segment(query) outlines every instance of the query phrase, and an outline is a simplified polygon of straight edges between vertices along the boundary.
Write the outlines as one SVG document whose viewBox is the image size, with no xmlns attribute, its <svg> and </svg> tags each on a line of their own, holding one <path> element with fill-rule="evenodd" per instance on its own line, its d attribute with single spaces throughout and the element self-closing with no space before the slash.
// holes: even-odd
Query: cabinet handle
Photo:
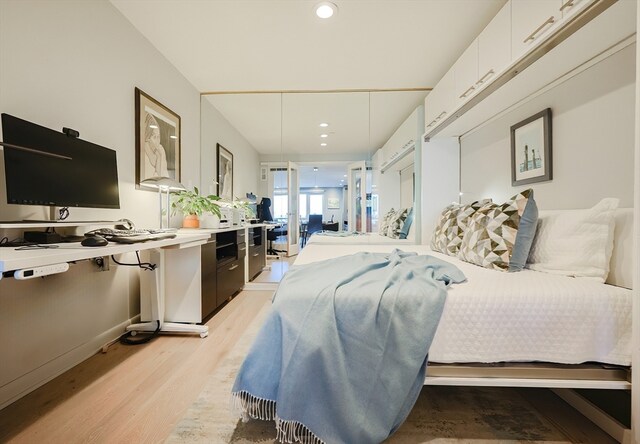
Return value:
<svg viewBox="0 0 640 444">
<path fill-rule="evenodd" d="M 243 251 L 246 250 L 246 247 L 242 248 L 240 248 L 239 251 Z"/>
<path fill-rule="evenodd" d="M 548 25 L 555 23 L 555 19 L 554 16 L 551 16 L 530 35 L 523 41 L 523 43 L 527 43 L 530 39 L 531 41 L 535 40 L 537 34 L 544 28 Z"/>
<path fill-rule="evenodd" d="M 447 111 L 443 111 L 436 119 L 436 121 L 439 120 L 447 114 Z"/>
<path fill-rule="evenodd" d="M 466 98 L 471 92 L 475 90 L 475 86 L 472 86 L 468 88 L 463 94 L 458 97 L 460 98 Z"/>
<path fill-rule="evenodd" d="M 559 11 L 562 11 L 567 8 L 574 6 L 574 0 L 569 0 L 563 4 L 560 8 Z"/>
<path fill-rule="evenodd" d="M 476 85 L 480 85 L 482 84 L 495 73 L 494 69 L 490 69 L 489 71 L 476 82 Z"/>
<path fill-rule="evenodd" d="M 238 268 L 239 265 L 236 264 L 234 265 L 227 270 L 230 271 L 231 271 L 237 268 Z"/>
<path fill-rule="evenodd" d="M 251 256 L 256 257 L 260 255 L 259 253 L 256 253 Z"/>
</svg>

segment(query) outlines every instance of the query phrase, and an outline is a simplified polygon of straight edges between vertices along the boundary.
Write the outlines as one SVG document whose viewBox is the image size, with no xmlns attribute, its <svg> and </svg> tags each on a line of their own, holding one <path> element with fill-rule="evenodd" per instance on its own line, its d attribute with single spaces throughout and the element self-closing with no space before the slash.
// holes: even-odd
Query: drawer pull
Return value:
<svg viewBox="0 0 640 444">
<path fill-rule="evenodd" d="M 562 11 L 567 8 L 574 6 L 574 0 L 569 0 L 561 6 L 559 10 L 560 11 Z"/>
<path fill-rule="evenodd" d="M 461 95 L 458 97 L 462 99 L 467 97 L 471 92 L 475 90 L 475 86 L 471 86 Z"/>
<path fill-rule="evenodd" d="M 228 271 L 231 271 L 237 268 L 238 268 L 239 265 L 235 264 L 233 266 L 228 269 Z"/>
<path fill-rule="evenodd" d="M 436 121 L 439 120 L 447 114 L 447 111 L 442 111 L 444 112 L 440 113 L 441 114 L 437 116 Z"/>
<path fill-rule="evenodd" d="M 251 256 L 256 257 L 257 257 L 261 254 L 258 253 L 256 253 Z"/>
<path fill-rule="evenodd" d="M 239 251 L 242 251 L 246 250 L 246 247 L 242 247 L 244 248 L 239 248 Z"/>
<path fill-rule="evenodd" d="M 495 73 L 494 69 L 492 69 L 490 70 L 476 82 L 476 85 L 480 85 L 482 84 Z"/>
<path fill-rule="evenodd" d="M 536 37 L 539 32 L 548 25 L 555 23 L 555 17 L 551 16 L 530 35 L 523 41 L 523 43 L 527 43 L 527 42 L 535 40 Z"/>
</svg>

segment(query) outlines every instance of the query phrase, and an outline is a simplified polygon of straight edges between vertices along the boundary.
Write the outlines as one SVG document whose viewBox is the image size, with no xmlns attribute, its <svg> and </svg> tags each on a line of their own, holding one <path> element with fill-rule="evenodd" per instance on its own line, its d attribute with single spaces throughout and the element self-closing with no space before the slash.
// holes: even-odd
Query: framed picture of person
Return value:
<svg viewBox="0 0 640 444">
<path fill-rule="evenodd" d="M 217 146 L 217 195 L 223 199 L 231 201 L 233 198 L 233 154 L 228 150 L 218 143 Z"/>
<path fill-rule="evenodd" d="M 140 189 L 152 189 L 140 184 L 141 181 L 154 177 L 168 177 L 178 182 L 181 180 L 181 121 L 180 116 L 138 88 L 135 88 L 135 122 L 136 144 L 136 187 Z"/>
<path fill-rule="evenodd" d="M 518 186 L 537 182 L 548 181 L 552 179 L 552 142 L 551 119 L 551 109 L 548 108 L 516 124 L 511 127 L 511 160 L 512 186 Z"/>
</svg>

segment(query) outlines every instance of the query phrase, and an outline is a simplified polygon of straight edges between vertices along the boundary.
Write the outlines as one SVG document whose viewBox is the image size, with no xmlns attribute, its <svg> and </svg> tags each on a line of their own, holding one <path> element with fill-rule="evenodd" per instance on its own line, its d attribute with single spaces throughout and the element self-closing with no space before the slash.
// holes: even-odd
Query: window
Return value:
<svg viewBox="0 0 640 444">
<path fill-rule="evenodd" d="M 274 196 L 273 211 L 273 217 L 275 220 L 282 219 L 286 219 L 288 211 L 288 194 L 282 194 Z"/>
<path fill-rule="evenodd" d="M 308 215 L 307 208 L 307 194 L 300 194 L 299 197 L 299 210 L 300 218 L 303 219 L 307 219 Z"/>
<path fill-rule="evenodd" d="M 323 214 L 323 195 L 321 194 L 313 194 L 309 196 L 309 214 Z"/>
</svg>

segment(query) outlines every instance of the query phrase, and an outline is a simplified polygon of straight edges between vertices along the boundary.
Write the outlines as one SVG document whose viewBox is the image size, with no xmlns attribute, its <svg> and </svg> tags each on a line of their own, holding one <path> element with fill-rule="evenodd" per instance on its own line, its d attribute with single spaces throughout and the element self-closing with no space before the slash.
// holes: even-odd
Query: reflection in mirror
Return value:
<svg viewBox="0 0 640 444">
<path fill-rule="evenodd" d="M 216 164 L 212 149 L 222 136 L 224 123 L 230 127 L 238 145 L 244 145 L 255 153 L 253 166 L 235 159 L 234 189 L 241 193 L 254 192 L 259 203 L 263 197 L 270 199 L 272 217 L 286 233 L 273 241 L 273 248 L 284 262 L 292 262 L 298 250 L 304 246 L 310 232 L 319 229 L 378 232 L 380 220 L 389 210 L 418 205 L 419 183 L 419 150 L 404 149 L 412 142 L 419 145 L 423 129 L 422 107 L 427 91 L 351 92 L 231 94 L 208 95 L 202 97 L 203 117 L 201 186 L 210 192 Z M 272 273 L 271 280 L 280 280 L 276 273 Z M 248 179 L 244 175 L 253 175 L 253 182 Z"/>
</svg>

